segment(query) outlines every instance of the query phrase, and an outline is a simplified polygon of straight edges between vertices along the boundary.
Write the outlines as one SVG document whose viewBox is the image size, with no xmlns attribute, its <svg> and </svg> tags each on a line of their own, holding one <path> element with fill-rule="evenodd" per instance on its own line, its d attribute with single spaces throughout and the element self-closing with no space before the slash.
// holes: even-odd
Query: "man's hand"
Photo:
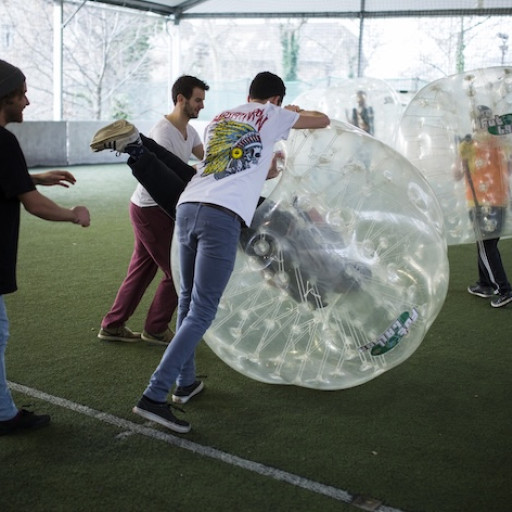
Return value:
<svg viewBox="0 0 512 512">
<path fill-rule="evenodd" d="M 53 170 L 42 173 L 35 174 L 31 176 L 33 181 L 35 185 L 51 186 L 58 185 L 69 189 L 68 183 L 75 184 L 76 180 L 74 176 L 68 171 L 62 170 Z"/>
<path fill-rule="evenodd" d="M 290 104 L 291 105 L 287 105 L 284 107 L 283 108 L 290 111 L 299 113 L 303 112 L 303 108 L 302 110 L 299 106 Z"/>
<path fill-rule="evenodd" d="M 298 129 L 314 129 L 325 128 L 330 125 L 330 120 L 328 116 L 324 113 L 312 110 L 305 110 L 296 105 L 288 105 L 282 108 L 290 111 L 298 113 L 300 117 L 293 126 L 293 128 Z"/>
<path fill-rule="evenodd" d="M 83 227 L 88 227 L 90 224 L 90 216 L 89 212 L 87 208 L 83 206 L 77 206 L 72 209 L 76 217 L 74 221 L 74 223 L 81 225 Z"/>
<path fill-rule="evenodd" d="M 284 167 L 284 162 L 285 156 L 284 152 L 280 151 L 276 151 L 273 156 L 271 164 L 266 178 L 267 180 L 275 178 L 280 174 Z"/>
</svg>

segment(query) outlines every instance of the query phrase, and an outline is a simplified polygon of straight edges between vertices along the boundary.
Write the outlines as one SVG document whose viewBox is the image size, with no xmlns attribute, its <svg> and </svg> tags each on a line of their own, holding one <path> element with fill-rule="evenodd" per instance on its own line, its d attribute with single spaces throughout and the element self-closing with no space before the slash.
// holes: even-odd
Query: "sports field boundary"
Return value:
<svg viewBox="0 0 512 512">
<path fill-rule="evenodd" d="M 374 512 L 406 512 L 402 510 L 384 505 L 379 501 L 375 499 L 358 495 L 353 495 L 347 491 L 330 486 L 284 471 L 253 461 L 207 446 L 202 445 L 147 426 L 138 424 L 66 399 L 45 393 L 45 392 L 10 381 L 8 382 L 10 389 L 23 394 L 95 419 L 104 423 L 110 424 L 120 428 L 129 433 L 145 436 L 208 458 L 214 459 L 275 480 L 284 482 L 353 506 L 359 509 Z"/>
</svg>

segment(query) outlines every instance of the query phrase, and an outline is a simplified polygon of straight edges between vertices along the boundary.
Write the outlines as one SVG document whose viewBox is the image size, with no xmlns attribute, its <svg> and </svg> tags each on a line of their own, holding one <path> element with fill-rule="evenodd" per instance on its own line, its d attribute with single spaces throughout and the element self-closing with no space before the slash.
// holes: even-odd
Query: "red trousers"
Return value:
<svg viewBox="0 0 512 512">
<path fill-rule="evenodd" d="M 147 313 L 144 328 L 148 333 L 155 334 L 160 333 L 166 330 L 178 303 L 178 298 L 174 285 L 171 272 L 170 250 L 174 226 L 174 221 L 158 206 L 141 208 L 130 202 L 130 217 L 135 237 L 134 248 L 129 265 L 126 276 L 119 289 L 113 305 L 101 323 L 102 328 L 117 327 L 125 324 L 135 311 L 148 287 L 153 279 L 160 268 L 164 274 L 157 288 L 152 302 Z"/>
</svg>

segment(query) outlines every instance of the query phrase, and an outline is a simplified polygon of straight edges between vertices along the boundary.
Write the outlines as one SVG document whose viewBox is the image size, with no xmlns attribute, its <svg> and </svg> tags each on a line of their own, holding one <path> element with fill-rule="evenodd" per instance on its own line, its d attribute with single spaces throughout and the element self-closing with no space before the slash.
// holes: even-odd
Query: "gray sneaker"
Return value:
<svg viewBox="0 0 512 512">
<path fill-rule="evenodd" d="M 493 308 L 497 308 L 505 306 L 508 304 L 512 302 L 512 290 L 511 292 L 507 292 L 503 294 L 501 294 L 495 299 L 491 301 L 491 305 Z"/>
<path fill-rule="evenodd" d="M 136 127 L 132 124 L 125 120 L 119 120 L 104 127 L 96 132 L 90 144 L 91 149 L 96 152 L 109 149 L 118 153 L 123 153 L 127 145 L 135 143 L 141 144 L 141 140 L 140 135 Z"/>
<path fill-rule="evenodd" d="M 497 292 L 494 288 L 487 286 L 483 286 L 478 283 L 468 286 L 467 291 L 471 294 L 479 297 L 486 298 L 491 298 L 496 296 Z"/>
<path fill-rule="evenodd" d="M 179 419 L 175 417 L 171 410 L 172 405 L 165 402 L 161 403 L 152 402 L 143 395 L 136 406 L 132 408 L 132 412 L 146 419 L 160 424 L 178 433 L 188 433 L 191 429 L 191 425 L 187 422 Z"/>
<path fill-rule="evenodd" d="M 150 344 L 157 345 L 167 346 L 174 336 L 174 332 L 168 327 L 164 332 L 161 333 L 151 334 L 144 329 L 141 335 L 142 339 Z"/>
<path fill-rule="evenodd" d="M 101 328 L 97 336 L 103 340 L 109 341 L 124 342 L 136 342 L 140 341 L 141 337 L 141 333 L 132 331 L 128 328 L 124 326 L 119 327 L 108 328 Z"/>
</svg>

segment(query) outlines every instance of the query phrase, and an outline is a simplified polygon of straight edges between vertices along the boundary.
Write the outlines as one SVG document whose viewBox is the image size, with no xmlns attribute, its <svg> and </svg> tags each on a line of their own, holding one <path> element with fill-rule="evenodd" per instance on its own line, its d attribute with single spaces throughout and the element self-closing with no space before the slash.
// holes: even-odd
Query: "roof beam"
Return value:
<svg viewBox="0 0 512 512">
<path fill-rule="evenodd" d="M 217 12 L 213 13 L 206 12 L 198 13 L 183 13 L 180 19 L 223 18 L 358 18 L 362 16 L 366 18 L 418 17 L 427 16 L 431 17 L 450 16 L 501 16 L 512 15 L 512 7 L 510 8 L 461 9 L 421 10 L 377 11 L 359 11 L 333 12 L 329 11 L 323 12 L 287 12 L 281 13 L 255 12 L 233 13 L 221 13 Z"/>
<path fill-rule="evenodd" d="M 169 16 L 174 13 L 175 9 L 156 2 L 147 1 L 143 0 L 87 0 L 90 2 L 94 2 L 100 4 L 112 5 L 120 7 L 132 9 L 140 11 L 145 11 L 150 12 L 164 16 Z"/>
<path fill-rule="evenodd" d="M 88 1 L 145 11 L 149 11 L 157 14 L 174 18 L 175 23 L 188 19 L 227 19 L 243 19 L 252 18 L 256 19 L 269 18 L 358 18 L 363 17 L 368 19 L 375 18 L 419 17 L 424 16 L 434 17 L 449 16 L 512 16 L 512 7 L 502 8 L 483 8 L 463 9 L 451 8 L 430 10 L 426 8 L 422 10 L 403 10 L 371 11 L 365 10 L 310 12 L 306 11 L 298 12 L 264 12 L 260 11 L 244 12 L 207 12 L 208 0 L 184 0 L 174 7 L 164 5 L 155 1 L 135 0 L 88 0 Z M 201 5 L 205 4 L 205 11 L 192 13 L 190 10 Z"/>
<path fill-rule="evenodd" d="M 184 12 L 192 8 L 204 3 L 209 0 L 187 0 L 182 2 L 175 8 L 173 13 L 175 20 L 175 24 L 178 24 L 183 15 Z"/>
</svg>

